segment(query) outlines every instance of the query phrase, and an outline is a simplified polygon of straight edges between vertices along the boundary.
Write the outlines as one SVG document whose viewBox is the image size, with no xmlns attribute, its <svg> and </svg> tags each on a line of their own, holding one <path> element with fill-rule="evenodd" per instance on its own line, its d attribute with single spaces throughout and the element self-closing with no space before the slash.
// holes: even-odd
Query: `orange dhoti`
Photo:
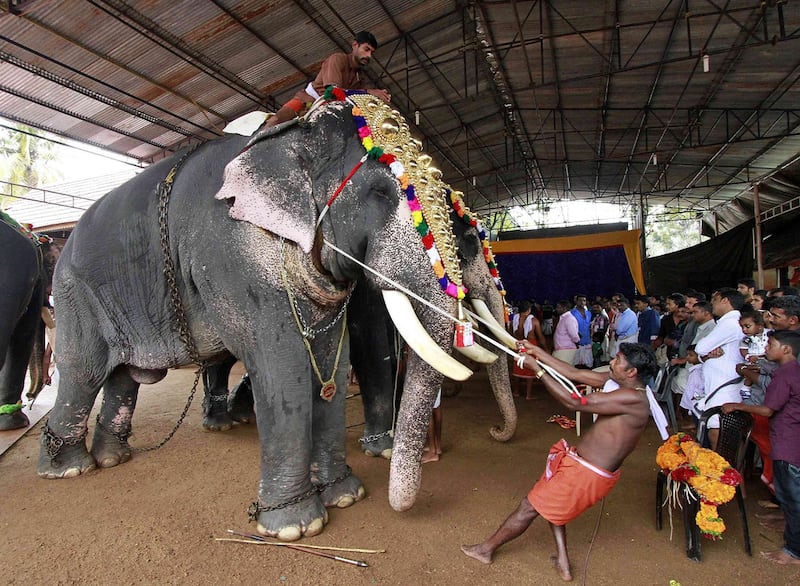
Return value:
<svg viewBox="0 0 800 586">
<path fill-rule="evenodd" d="M 564 525 L 578 517 L 583 512 L 609 493 L 620 477 L 620 471 L 609 472 L 590 463 L 579 456 L 563 438 L 551 447 L 543 475 L 529 493 L 527 498 L 532 507 L 543 517 L 555 525 Z"/>
</svg>

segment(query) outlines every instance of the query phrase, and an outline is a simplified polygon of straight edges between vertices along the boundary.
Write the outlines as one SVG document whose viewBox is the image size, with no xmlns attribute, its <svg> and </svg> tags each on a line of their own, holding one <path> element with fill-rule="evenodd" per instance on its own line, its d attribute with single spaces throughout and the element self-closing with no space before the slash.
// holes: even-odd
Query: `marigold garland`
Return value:
<svg viewBox="0 0 800 586">
<path fill-rule="evenodd" d="M 711 450 L 703 448 L 687 434 L 679 433 L 670 437 L 657 449 L 656 460 L 659 467 L 667 474 L 668 482 L 676 482 L 692 488 L 701 498 L 700 508 L 695 519 L 698 527 L 703 535 L 710 539 L 719 539 L 726 528 L 717 511 L 717 506 L 729 502 L 735 495 L 735 489 L 742 481 L 741 475 L 719 454 Z"/>
<path fill-rule="evenodd" d="M 441 287 L 446 294 L 457 299 L 463 299 L 468 291 L 463 285 L 458 285 L 451 280 L 446 271 L 440 254 L 436 246 L 434 236 L 424 219 L 421 206 L 416 196 L 415 189 L 409 178 L 403 165 L 393 154 L 385 152 L 373 142 L 372 133 L 363 112 L 358 106 L 354 105 L 352 112 L 359 137 L 369 157 L 387 165 L 392 173 L 397 179 L 406 197 L 414 226 L 420 236 L 427 255 Z M 328 86 L 323 95 L 323 99 L 342 101 L 350 95 L 367 94 L 361 90 L 345 90 L 332 86 Z"/>
</svg>

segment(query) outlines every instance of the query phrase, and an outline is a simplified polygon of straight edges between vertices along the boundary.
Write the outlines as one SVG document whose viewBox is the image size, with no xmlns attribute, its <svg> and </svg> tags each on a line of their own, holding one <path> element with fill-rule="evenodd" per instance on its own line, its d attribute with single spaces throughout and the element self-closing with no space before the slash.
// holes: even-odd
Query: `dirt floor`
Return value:
<svg viewBox="0 0 800 586">
<path fill-rule="evenodd" d="M 561 436 L 573 441 L 576 435 L 544 420 L 562 410 L 539 388 L 536 400 L 517 399 L 521 421 L 515 439 L 503 445 L 493 441 L 487 430 L 500 419 L 484 376 L 479 372 L 456 396 L 444 398 L 444 453 L 441 461 L 424 465 L 422 488 L 414 509 L 404 513 L 393 512 L 387 501 L 388 461 L 364 456 L 357 447 L 363 415 L 359 398 L 348 400 L 348 461 L 367 489 L 367 498 L 348 509 L 330 511 L 330 523 L 322 534 L 301 543 L 387 550 L 380 554 L 338 554 L 368 561 L 367 569 L 278 547 L 218 542 L 228 528 L 253 533 L 256 526 L 247 522 L 246 509 L 256 496 L 259 473 L 257 434 L 254 426 L 239 426 L 226 433 L 207 433 L 201 429 L 199 396 L 173 440 L 158 451 L 137 454 L 127 464 L 69 480 L 53 481 L 38 479 L 35 469 L 39 451 L 38 425 L 0 459 L 0 549 L 3 568 L 1 582 L 7 584 L 381 584 L 462 584 L 466 585 L 561 584 L 548 560 L 554 548 L 547 524 L 538 519 L 524 536 L 500 549 L 492 565 L 484 565 L 460 553 L 459 544 L 479 542 L 495 529 L 540 475 L 549 446 Z M 601 508 L 599 503 L 567 527 L 575 581 L 581 583 L 586 566 L 586 584 L 703 584 L 797 584 L 800 569 L 775 566 L 759 557 L 759 551 L 775 549 L 782 543 L 781 535 L 758 525 L 756 500 L 766 495 L 756 480 L 749 480 L 747 501 L 754 556 L 744 554 L 740 514 L 733 503 L 720 508 L 729 529 L 721 542 L 703 542 L 703 562 L 686 559 L 680 515 L 674 515 L 674 534 L 671 542 L 668 517 L 664 531 L 656 531 L 654 521 L 655 453 L 660 441 L 652 425 L 624 466 L 622 479 L 606 500 L 587 568 L 586 557 Z M 188 396 L 194 372 L 185 369 L 173 372 L 161 383 L 142 389 L 135 417 L 133 446 L 153 446 L 171 430 Z M 239 366 L 231 378 L 238 381 Z"/>
</svg>

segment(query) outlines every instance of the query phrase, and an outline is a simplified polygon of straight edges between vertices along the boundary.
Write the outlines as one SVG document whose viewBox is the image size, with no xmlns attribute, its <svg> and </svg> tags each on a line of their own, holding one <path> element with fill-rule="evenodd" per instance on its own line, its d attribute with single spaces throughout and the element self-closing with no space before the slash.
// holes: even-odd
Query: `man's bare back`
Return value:
<svg viewBox="0 0 800 586">
<path fill-rule="evenodd" d="M 624 460 L 634 449 L 650 418 L 649 403 L 644 391 L 621 388 L 611 393 L 597 393 L 598 399 L 607 397 L 617 399 L 627 399 L 624 413 L 612 415 L 600 415 L 575 447 L 579 455 L 587 461 L 603 469 L 613 472 L 619 468 Z"/>
</svg>

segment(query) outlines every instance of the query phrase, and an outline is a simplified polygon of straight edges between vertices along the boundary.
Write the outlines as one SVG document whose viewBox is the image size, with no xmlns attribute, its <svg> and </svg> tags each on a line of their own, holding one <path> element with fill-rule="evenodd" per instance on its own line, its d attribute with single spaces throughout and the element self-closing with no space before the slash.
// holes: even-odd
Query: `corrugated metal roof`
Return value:
<svg viewBox="0 0 800 586">
<path fill-rule="evenodd" d="M 73 225 L 80 217 L 96 200 L 134 176 L 142 169 L 132 168 L 114 173 L 97 177 L 58 183 L 27 191 L 21 194 L 18 199 L 7 205 L 5 211 L 20 223 L 32 224 L 35 231 L 43 231 Z"/>
<path fill-rule="evenodd" d="M 779 182 L 774 192 L 796 194 L 800 178 L 798 124 L 800 120 L 800 5 L 786 2 L 696 0 L 689 5 L 679 0 L 525 1 L 387 0 L 357 3 L 344 0 L 215 0 L 200 3 L 188 0 L 28 0 L 17 14 L 0 12 L 0 115 L 145 160 L 155 160 L 187 144 L 216 137 L 225 123 L 254 109 L 275 109 L 308 81 L 331 52 L 347 49 L 355 31 L 370 29 L 382 43 L 367 71 L 375 83 L 392 91 L 394 105 L 413 123 L 417 110 L 421 120 L 415 129 L 451 184 L 466 192 L 467 204 L 486 217 L 516 204 L 541 204 L 562 199 L 663 203 L 670 208 L 709 212 L 737 197 L 748 198 L 754 181 Z"/>
</svg>

